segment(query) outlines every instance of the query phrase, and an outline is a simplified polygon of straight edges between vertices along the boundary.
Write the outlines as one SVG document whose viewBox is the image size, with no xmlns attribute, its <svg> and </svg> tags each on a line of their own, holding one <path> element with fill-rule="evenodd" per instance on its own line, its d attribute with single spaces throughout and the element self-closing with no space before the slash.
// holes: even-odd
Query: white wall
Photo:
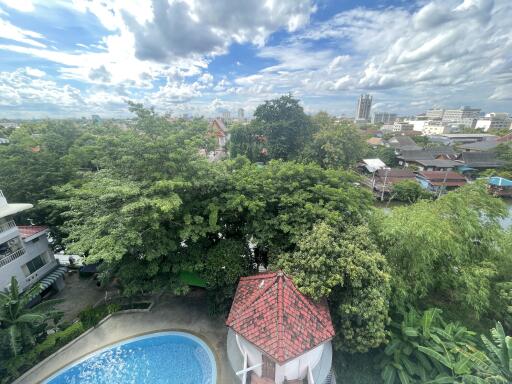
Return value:
<svg viewBox="0 0 512 384">
<path fill-rule="evenodd" d="M 281 366 L 281 365 L 276 364 L 276 384 L 282 384 L 285 378 L 289 380 L 304 378 L 307 372 L 308 365 L 312 369 L 319 363 L 324 347 L 325 343 L 320 345 L 300 356 L 292 360 Z M 248 365 L 251 366 L 262 363 L 262 352 L 251 343 L 238 334 L 237 337 L 237 341 L 242 353 L 246 352 L 248 355 Z M 257 375 L 261 376 L 262 371 L 261 367 L 254 370 Z"/>
</svg>

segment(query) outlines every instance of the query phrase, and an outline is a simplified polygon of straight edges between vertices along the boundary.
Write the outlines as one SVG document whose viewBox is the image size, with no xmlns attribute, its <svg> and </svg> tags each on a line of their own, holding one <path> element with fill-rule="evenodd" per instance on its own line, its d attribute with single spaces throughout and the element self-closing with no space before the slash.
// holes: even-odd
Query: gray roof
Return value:
<svg viewBox="0 0 512 384">
<path fill-rule="evenodd" d="M 452 147 L 446 146 L 439 147 L 427 148 L 419 150 L 403 150 L 399 156 L 401 158 L 406 161 L 427 160 L 434 160 L 436 156 L 443 155 L 454 155 L 455 153 Z"/>
<path fill-rule="evenodd" d="M 396 136 L 388 140 L 388 143 L 392 146 L 396 148 L 407 149 L 404 147 L 406 147 L 410 150 L 419 149 L 421 148 L 408 136 Z"/>
<path fill-rule="evenodd" d="M 505 165 L 505 161 L 497 159 L 495 152 L 462 152 L 462 159 L 467 166 L 475 168 L 497 168 Z"/>
<path fill-rule="evenodd" d="M 459 147 L 460 149 L 472 151 L 488 151 L 493 149 L 500 143 L 495 140 L 484 140 L 486 141 L 482 141 L 461 145 Z"/>
<path fill-rule="evenodd" d="M 463 165 L 461 162 L 450 160 L 430 159 L 426 159 L 424 160 L 416 160 L 415 162 L 423 166 L 427 167 L 432 166 L 430 167 L 445 168 L 451 168 Z"/>
</svg>

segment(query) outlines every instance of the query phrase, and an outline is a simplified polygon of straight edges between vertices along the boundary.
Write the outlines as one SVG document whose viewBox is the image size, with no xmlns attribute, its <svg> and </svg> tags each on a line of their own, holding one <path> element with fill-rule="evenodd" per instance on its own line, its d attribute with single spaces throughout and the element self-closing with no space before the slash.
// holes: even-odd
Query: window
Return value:
<svg viewBox="0 0 512 384">
<path fill-rule="evenodd" d="M 22 269 L 25 275 L 28 276 L 32 274 L 41 268 L 45 265 L 47 261 L 46 254 L 47 252 L 44 253 L 34 258 L 27 263 L 22 267 Z"/>
</svg>

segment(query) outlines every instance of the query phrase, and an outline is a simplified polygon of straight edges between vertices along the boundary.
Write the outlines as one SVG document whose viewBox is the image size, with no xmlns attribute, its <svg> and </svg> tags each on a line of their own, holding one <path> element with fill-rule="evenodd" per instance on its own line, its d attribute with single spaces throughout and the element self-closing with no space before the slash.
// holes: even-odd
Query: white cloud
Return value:
<svg viewBox="0 0 512 384">
<path fill-rule="evenodd" d="M 33 2 L 30 0 L 0 0 L 0 4 L 3 4 L 8 7 L 16 10 L 22 12 L 30 12 L 34 11 L 35 8 Z"/>
<path fill-rule="evenodd" d="M 39 33 L 17 27 L 6 20 L 0 18 L 0 37 L 4 39 L 11 40 L 21 43 L 26 44 L 37 47 L 44 48 L 46 47 L 46 45 L 34 39 L 44 39 L 44 36 Z"/>
</svg>

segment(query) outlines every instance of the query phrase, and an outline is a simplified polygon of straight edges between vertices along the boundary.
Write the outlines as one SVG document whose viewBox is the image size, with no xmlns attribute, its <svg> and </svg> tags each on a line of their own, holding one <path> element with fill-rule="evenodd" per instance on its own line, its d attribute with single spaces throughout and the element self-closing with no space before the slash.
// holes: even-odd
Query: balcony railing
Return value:
<svg viewBox="0 0 512 384">
<path fill-rule="evenodd" d="M 2 191 L 0 189 L 0 207 L 7 205 L 7 201 Z"/>
<path fill-rule="evenodd" d="M 16 226 L 15 222 L 12 220 L 10 220 L 2 224 L 0 224 L 0 233 L 1 233 L 8 230 L 12 228 L 15 228 Z"/>
<path fill-rule="evenodd" d="M 0 256 L 0 268 L 16 259 L 25 254 L 25 248 L 21 248 L 17 250 L 16 251 L 5 254 L 4 256 Z"/>
</svg>

